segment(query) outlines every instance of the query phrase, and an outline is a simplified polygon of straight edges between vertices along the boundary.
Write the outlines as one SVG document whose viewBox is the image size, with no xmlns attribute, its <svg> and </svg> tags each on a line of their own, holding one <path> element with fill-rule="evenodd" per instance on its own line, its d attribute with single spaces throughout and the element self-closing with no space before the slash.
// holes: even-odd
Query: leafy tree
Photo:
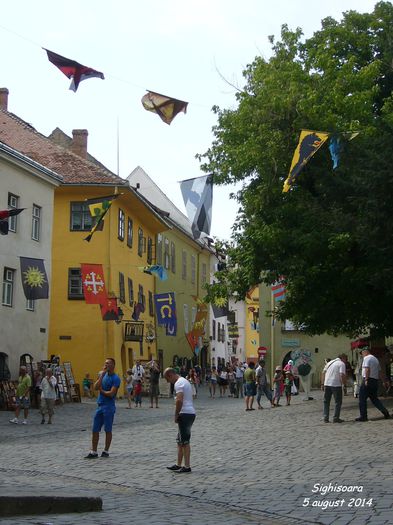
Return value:
<svg viewBox="0 0 393 525">
<path fill-rule="evenodd" d="M 354 335 L 370 328 L 380 335 L 393 334 L 393 72 L 393 5 L 389 2 L 378 2 L 373 13 L 345 12 L 340 22 L 328 17 L 322 21 L 322 28 L 305 41 L 300 30 L 290 31 L 286 25 L 282 26 L 280 42 L 270 37 L 273 53 L 269 60 L 258 57 L 244 70 L 245 86 L 237 95 L 237 109 L 214 108 L 218 121 L 213 130 L 215 139 L 207 152 L 199 156 L 203 170 L 213 174 L 215 183 L 224 184 L 243 181 L 243 186 L 236 196 L 240 207 L 231 242 L 227 247 L 229 262 L 226 270 L 217 274 L 217 283 L 209 287 L 208 299 L 236 292 L 242 297 L 249 288 L 259 282 L 272 283 L 281 275 L 285 275 L 288 291 L 286 301 L 281 303 L 278 313 L 281 318 L 305 324 L 309 333 L 344 333 Z M 301 128 L 338 133 L 349 131 L 359 132 L 358 138 L 346 143 L 338 168 L 333 171 L 329 150 L 325 144 L 303 169 L 289 193 L 282 193 Z"/>
</svg>

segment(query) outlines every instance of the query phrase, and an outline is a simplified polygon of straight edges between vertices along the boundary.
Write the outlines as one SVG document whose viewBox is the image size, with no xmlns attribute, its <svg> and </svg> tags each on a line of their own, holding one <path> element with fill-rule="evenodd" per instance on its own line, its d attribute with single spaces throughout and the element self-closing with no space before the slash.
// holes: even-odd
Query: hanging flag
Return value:
<svg viewBox="0 0 393 525">
<path fill-rule="evenodd" d="M 48 280 L 43 260 L 34 258 L 20 257 L 21 276 L 23 288 L 26 299 L 30 300 L 45 299 L 49 297 L 49 287 Z"/>
<path fill-rule="evenodd" d="M 98 264 L 81 264 L 81 269 L 82 283 L 85 300 L 87 304 L 105 304 L 107 300 L 107 295 L 105 285 L 103 269 L 102 265 Z"/>
<path fill-rule="evenodd" d="M 237 339 L 239 336 L 239 332 L 238 323 L 236 322 L 232 323 L 230 323 L 227 325 L 228 331 L 228 337 L 232 339 Z"/>
<path fill-rule="evenodd" d="M 325 132 L 306 130 L 302 130 L 300 134 L 299 141 L 294 153 L 289 174 L 283 186 L 283 192 L 288 192 L 293 185 L 296 178 L 301 170 L 309 160 L 324 143 L 330 135 Z"/>
<path fill-rule="evenodd" d="M 213 311 L 214 317 L 217 318 L 227 316 L 229 311 L 227 298 L 216 298 L 214 302 L 211 304 Z"/>
<path fill-rule="evenodd" d="M 77 91 L 80 82 L 87 79 L 95 77 L 99 78 L 104 79 L 103 73 L 86 66 L 82 65 L 75 61 L 71 59 L 66 58 L 44 48 L 43 49 L 47 52 L 48 60 L 53 64 L 66 76 L 70 79 L 72 79 L 69 89 L 75 92 Z"/>
<path fill-rule="evenodd" d="M 176 306 L 175 297 L 175 292 L 167 292 L 169 293 L 155 294 L 154 297 L 155 309 L 157 317 L 157 324 L 166 327 L 166 335 L 176 336 L 177 330 Z"/>
<path fill-rule="evenodd" d="M 150 265 L 142 267 L 138 267 L 139 270 L 143 272 L 148 274 L 157 276 L 160 280 L 167 280 L 168 276 L 166 271 L 164 267 L 161 265 Z"/>
<path fill-rule="evenodd" d="M 198 345 L 199 338 L 205 334 L 205 328 L 207 320 L 208 313 L 208 309 L 207 305 L 196 296 L 193 297 L 197 304 L 197 309 L 195 319 L 193 323 L 191 331 L 186 334 L 187 341 L 188 341 L 193 352 L 195 352 L 196 348 Z"/>
<path fill-rule="evenodd" d="M 112 320 L 116 321 L 120 318 L 118 316 L 119 312 L 116 298 L 111 298 L 107 297 L 101 305 L 100 303 L 101 313 L 103 321 L 108 321 Z"/>
<path fill-rule="evenodd" d="M 111 205 L 113 200 L 122 194 L 115 194 L 108 196 L 100 197 L 93 199 L 88 199 L 85 201 L 88 205 L 90 213 L 94 220 L 93 225 L 88 236 L 84 239 L 89 243 L 93 235 L 97 230 L 101 231 L 103 228 L 103 219 L 105 215 L 108 211 Z"/>
<path fill-rule="evenodd" d="M 339 163 L 341 154 L 344 149 L 344 140 L 348 142 L 359 135 L 359 132 L 343 132 L 345 133 L 336 134 L 331 137 L 329 145 L 329 149 L 333 163 L 333 171 L 337 168 Z"/>
<path fill-rule="evenodd" d="M 274 300 L 277 302 L 281 300 L 284 300 L 286 295 L 286 288 L 284 282 L 284 277 L 280 277 L 278 281 L 274 283 L 273 284 L 271 288 L 272 288 L 272 292 Z"/>
<path fill-rule="evenodd" d="M 9 217 L 18 215 L 20 213 L 25 209 L 23 208 L 21 209 L 16 209 L 0 210 L 0 234 L 3 235 L 7 235 L 9 230 L 9 226 L 8 219 Z"/>
<path fill-rule="evenodd" d="M 144 304 L 139 302 L 134 304 L 134 308 L 133 312 L 131 316 L 134 321 L 139 321 L 140 314 L 144 312 L 145 310 Z"/>
<path fill-rule="evenodd" d="M 200 238 L 202 232 L 208 235 L 210 234 L 212 215 L 213 181 L 211 174 L 209 175 L 186 180 L 180 182 L 181 191 L 186 209 L 187 215 L 192 224 L 191 226 L 194 239 Z"/>
<path fill-rule="evenodd" d="M 144 108 L 148 111 L 156 113 L 163 121 L 169 125 L 178 113 L 182 112 L 186 113 L 188 102 L 186 102 L 150 91 L 142 97 L 141 101 Z"/>
</svg>

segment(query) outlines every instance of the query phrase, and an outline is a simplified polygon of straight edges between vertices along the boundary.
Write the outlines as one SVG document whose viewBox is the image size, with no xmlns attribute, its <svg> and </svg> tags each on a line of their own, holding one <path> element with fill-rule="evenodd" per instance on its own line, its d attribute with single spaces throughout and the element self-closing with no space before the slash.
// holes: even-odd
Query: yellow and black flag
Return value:
<svg viewBox="0 0 393 525">
<path fill-rule="evenodd" d="M 93 235 L 97 230 L 101 231 L 103 228 L 103 219 L 105 215 L 109 209 L 111 205 L 113 200 L 121 194 L 115 194 L 109 196 L 99 197 L 95 199 L 87 199 L 86 202 L 88 205 L 90 213 L 93 219 L 93 224 L 89 234 L 84 240 L 90 242 Z"/>
<path fill-rule="evenodd" d="M 303 167 L 329 137 L 329 133 L 309 130 L 303 130 L 302 129 L 297 147 L 294 153 L 289 174 L 284 183 L 283 192 L 287 192 L 293 185 L 296 178 Z"/>
<path fill-rule="evenodd" d="M 165 123 L 169 125 L 178 113 L 182 112 L 186 113 L 188 102 L 183 101 L 163 95 L 150 91 L 149 91 L 142 97 L 141 101 L 144 108 L 148 111 L 156 113 Z"/>
</svg>

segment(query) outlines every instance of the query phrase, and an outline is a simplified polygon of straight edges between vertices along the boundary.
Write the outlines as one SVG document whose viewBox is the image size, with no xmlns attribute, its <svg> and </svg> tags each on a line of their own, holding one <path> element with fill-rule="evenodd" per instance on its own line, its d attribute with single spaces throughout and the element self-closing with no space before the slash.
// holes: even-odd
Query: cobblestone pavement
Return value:
<svg viewBox="0 0 393 525">
<path fill-rule="evenodd" d="M 41 495 L 75 495 L 102 496 L 105 510 L 98 513 L 17 517 L 0 520 L 0 524 L 49 524 L 58 525 L 99 524 L 104 525 L 153 524 L 276 525 L 318 523 L 329 525 L 393 524 L 393 476 L 389 442 L 393 433 L 393 420 L 385 420 L 375 408 L 369 408 L 370 422 L 356 424 L 353 419 L 358 416 L 357 400 L 349 396 L 344 398 L 342 417 L 346 422 L 339 424 L 324 424 L 321 419 L 321 392 L 312 392 L 316 400 L 304 402 L 301 395 L 294 397 L 291 406 L 271 409 L 263 397 L 264 409 L 245 413 L 243 400 L 224 398 L 210 399 L 202 388 L 196 406 L 198 415 L 193 428 L 192 445 L 192 474 L 177 475 L 166 470 L 165 466 L 174 463 L 176 448 L 176 428 L 172 416 L 174 407 L 172 399 L 162 399 L 160 409 L 151 409 L 146 401 L 141 409 L 125 410 L 126 402 L 120 399 L 116 413 L 111 458 L 88 461 L 82 458 L 90 447 L 90 428 L 94 407 L 93 401 L 57 407 L 53 425 L 40 425 L 40 415 L 32 409 L 28 426 L 9 424 L 11 412 L 0 412 L 0 494 Z M 346 490 L 320 493 L 319 486 Z M 393 398 L 384 401 L 391 412 Z"/>
</svg>

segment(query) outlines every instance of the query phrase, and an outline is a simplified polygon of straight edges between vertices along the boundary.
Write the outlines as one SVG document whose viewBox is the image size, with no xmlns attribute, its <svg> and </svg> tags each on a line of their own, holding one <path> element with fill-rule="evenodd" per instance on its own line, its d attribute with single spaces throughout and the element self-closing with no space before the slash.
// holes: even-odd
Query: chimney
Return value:
<svg viewBox="0 0 393 525">
<path fill-rule="evenodd" d="M 71 146 L 71 151 L 82 158 L 86 159 L 87 155 L 87 143 L 88 131 L 85 129 L 76 129 L 72 130 L 73 138 Z"/>
<path fill-rule="evenodd" d="M 6 111 L 8 111 L 8 98 L 9 90 L 6 88 L 0 88 L 0 109 Z"/>
</svg>

